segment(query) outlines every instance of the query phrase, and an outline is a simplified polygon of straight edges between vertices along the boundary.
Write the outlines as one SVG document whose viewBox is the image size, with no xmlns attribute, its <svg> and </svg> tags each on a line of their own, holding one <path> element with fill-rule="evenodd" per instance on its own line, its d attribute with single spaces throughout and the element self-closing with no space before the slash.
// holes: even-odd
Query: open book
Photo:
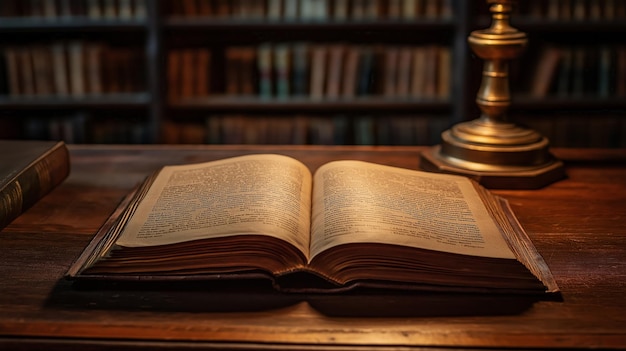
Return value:
<svg viewBox="0 0 626 351">
<path fill-rule="evenodd" d="M 506 202 L 465 177 L 410 170 L 359 161 L 334 161 L 321 166 L 313 175 L 304 164 L 288 156 L 263 154 L 244 156 L 198 164 L 166 166 L 148 178 L 114 213 L 66 274 L 71 279 L 156 280 L 196 280 L 265 277 L 270 278 L 276 288 L 285 291 L 339 291 L 362 287 L 440 291 L 557 293 L 558 288 L 547 266 L 516 220 Z"/>
</svg>

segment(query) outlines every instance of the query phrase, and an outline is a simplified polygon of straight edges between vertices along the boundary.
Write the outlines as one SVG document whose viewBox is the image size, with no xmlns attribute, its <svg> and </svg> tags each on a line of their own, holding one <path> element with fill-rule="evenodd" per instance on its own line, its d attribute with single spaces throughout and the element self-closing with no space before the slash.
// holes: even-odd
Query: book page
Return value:
<svg viewBox="0 0 626 351">
<path fill-rule="evenodd" d="M 515 258 L 502 236 L 500 231 L 481 200 L 471 181 L 465 177 L 416 171 L 356 161 L 335 161 L 320 167 L 314 177 L 311 248 L 311 259 L 322 251 L 338 245 L 352 243 L 386 243 L 461 254 L 502 258 Z"/>
<path fill-rule="evenodd" d="M 295 159 L 278 155 L 250 155 L 206 163 L 164 167 L 148 191 L 117 241 L 119 246 L 148 246 L 169 244 L 193 240 L 248 234 L 258 234 L 274 236 L 293 244 L 308 256 L 310 219 L 311 174 L 307 167 Z"/>
</svg>

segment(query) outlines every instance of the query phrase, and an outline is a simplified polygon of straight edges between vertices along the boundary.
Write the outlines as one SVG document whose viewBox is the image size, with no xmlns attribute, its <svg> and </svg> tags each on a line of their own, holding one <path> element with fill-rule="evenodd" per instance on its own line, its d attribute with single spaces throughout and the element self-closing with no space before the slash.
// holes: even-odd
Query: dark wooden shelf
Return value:
<svg viewBox="0 0 626 351">
<path fill-rule="evenodd" d="M 148 29 L 146 21 L 134 20 L 95 20 L 84 17 L 60 17 L 56 18 L 32 17 L 21 17 L 17 18 L 11 17 L 2 17 L 0 20 L 0 33 L 21 32 L 43 32 L 47 31 L 64 32 L 83 31 L 95 32 L 93 31 L 126 32 L 145 31 Z"/>
<path fill-rule="evenodd" d="M 626 31 L 626 21 L 622 20 L 561 20 L 557 21 L 537 19 L 526 17 L 521 17 L 516 20 L 512 20 L 513 25 L 524 30 L 557 32 L 578 33 L 598 33 L 607 32 Z"/>
<path fill-rule="evenodd" d="M 136 47 L 143 54 L 141 63 L 132 68 L 144 70 L 146 93 L 76 97 L 49 96 L 13 97 L 0 94 L 0 111 L 35 111 L 39 114 L 77 111 L 131 114 L 141 111 L 148 117 L 147 127 L 151 141 L 158 142 L 163 121 L 198 117 L 214 113 L 256 115 L 273 114 L 283 116 L 301 114 L 330 116 L 334 114 L 357 116 L 371 113 L 381 119 L 398 114 L 444 117 L 455 123 L 479 113 L 475 100 L 483 61 L 477 58 L 468 47 L 467 38 L 473 29 L 483 29 L 490 26 L 491 21 L 486 0 L 452 0 L 452 16 L 439 18 L 338 20 L 330 19 L 286 19 L 174 16 L 168 14 L 167 0 L 146 1 L 146 18 L 95 19 L 84 16 L 53 17 L 0 17 L 1 47 L 40 45 L 58 41 L 76 41 L 100 43 L 123 50 Z M 210 61 L 212 91 L 224 91 L 226 48 L 240 46 L 254 47 L 266 42 L 287 44 L 301 42 L 324 45 L 339 43 L 350 45 L 407 46 L 436 45 L 449 47 L 453 66 L 450 77 L 452 99 L 414 99 L 371 96 L 335 100 L 300 97 L 262 99 L 257 96 L 238 96 L 214 95 L 182 101 L 168 102 L 168 54 L 175 50 L 208 48 L 214 51 Z M 544 43 L 594 50 L 601 43 L 617 47 L 622 44 L 626 26 L 623 18 L 610 19 L 560 20 L 532 17 L 527 10 L 532 7 L 523 3 L 511 17 L 513 26 L 528 34 L 529 44 L 527 52 L 513 63 L 513 69 L 532 69 L 536 63 L 532 61 L 541 51 Z M 515 94 L 518 90 L 514 90 L 511 113 L 549 119 L 551 115 L 586 115 L 626 116 L 626 97 L 601 98 L 592 96 L 574 97 L 547 96 L 540 98 Z M 0 67 L 0 76 L 4 76 L 3 93 L 9 90 L 6 71 Z M 17 4 L 23 0 L 11 0 Z"/>
<path fill-rule="evenodd" d="M 169 17 L 164 20 L 163 27 L 167 29 L 173 29 L 188 30 L 192 29 L 205 30 L 220 30 L 224 29 L 231 30 L 245 31 L 253 29 L 261 29 L 305 30 L 312 29 L 334 31 L 339 29 L 344 30 L 392 30 L 431 29 L 435 30 L 444 29 L 451 29 L 455 27 L 456 23 L 452 18 L 408 20 L 366 20 L 358 21 L 354 20 L 348 21 L 320 20 L 280 20 L 260 19 L 256 20 L 232 18 L 188 17 Z"/>
<path fill-rule="evenodd" d="M 605 111 L 618 109 L 626 111 L 626 97 L 606 97 L 606 98 L 591 96 L 566 96 L 562 97 L 556 96 L 536 97 L 525 95 L 514 95 L 512 99 L 512 109 L 535 110 L 601 110 Z"/>
<path fill-rule="evenodd" d="M 519 14 L 512 16 L 511 21 L 512 25 L 521 31 L 528 32 L 576 33 L 597 33 L 626 31 L 626 21 L 623 19 L 584 19 L 580 20 L 576 19 L 568 20 L 555 20 L 544 18 L 534 18 L 527 15 Z M 477 19 L 475 27 L 480 28 L 488 28 L 491 22 L 491 18 L 487 16 L 481 16 Z"/>
<path fill-rule="evenodd" d="M 22 96 L 16 97 L 4 96 L 0 96 L 0 109 L 21 109 L 26 110 L 49 109 L 72 109 L 77 108 L 100 109 L 121 109 L 144 108 L 148 107 L 151 102 L 150 94 L 145 93 L 128 94 L 86 95 L 82 97 L 62 96 L 64 97 L 54 96 Z"/>
<path fill-rule="evenodd" d="M 451 101 L 442 99 L 425 99 L 391 98 L 376 96 L 367 96 L 350 99 L 338 99 L 334 100 L 328 99 L 296 98 L 262 98 L 254 96 L 248 97 L 222 95 L 187 99 L 183 101 L 172 102 L 168 104 L 169 108 L 177 110 L 238 111 L 256 112 L 263 111 L 295 111 L 307 113 L 330 112 L 387 112 L 391 114 L 399 112 L 442 112 L 452 109 Z"/>
<path fill-rule="evenodd" d="M 410 21 L 390 21 L 386 20 L 352 21 L 290 21 L 223 19 L 201 18 L 167 18 L 162 25 L 165 33 L 169 35 L 176 36 L 183 31 L 187 37 L 182 41 L 193 40 L 220 42 L 227 44 L 246 42 L 262 42 L 271 37 L 271 41 L 298 41 L 302 40 L 328 42 L 340 40 L 348 42 L 368 44 L 380 42 L 389 43 L 395 42 L 400 43 L 435 42 L 448 41 L 455 29 L 457 24 L 451 19 Z M 428 35 L 414 35 L 414 33 L 428 33 Z"/>
</svg>

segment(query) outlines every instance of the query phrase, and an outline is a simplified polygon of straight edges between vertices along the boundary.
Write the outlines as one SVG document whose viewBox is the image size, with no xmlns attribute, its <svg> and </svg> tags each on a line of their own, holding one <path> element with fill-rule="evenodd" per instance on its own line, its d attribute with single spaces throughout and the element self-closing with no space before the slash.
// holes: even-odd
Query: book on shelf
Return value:
<svg viewBox="0 0 626 351">
<path fill-rule="evenodd" d="M 164 167 L 152 175 L 121 203 L 67 272 L 67 278 L 76 280 L 155 281 L 223 280 L 257 278 L 270 279 L 277 290 L 295 292 L 339 292 L 361 287 L 388 289 L 463 292 L 525 293 L 544 295 L 559 290 L 547 266 L 518 222 L 504 199 L 495 196 L 467 177 L 424 172 L 353 160 L 336 161 L 322 165 L 312 174 L 304 164 L 288 156 L 262 154 L 244 156 L 203 163 Z"/>
<path fill-rule="evenodd" d="M 283 7 L 282 0 L 268 0 L 267 3 L 267 13 L 266 15 L 268 19 L 273 20 L 279 20 L 282 16 L 282 11 Z"/>
<path fill-rule="evenodd" d="M 64 142 L 0 140 L 0 230 L 6 226 L 60 184 L 69 175 L 70 169 L 69 153 Z"/>
<path fill-rule="evenodd" d="M 355 45 L 350 45 L 345 48 L 345 62 L 343 65 L 343 69 L 341 81 L 341 96 L 345 98 L 352 98 L 356 95 L 357 81 L 357 73 L 360 56 L 360 48 Z"/>
<path fill-rule="evenodd" d="M 299 42 L 292 45 L 292 52 L 291 59 L 292 57 L 291 76 L 291 93 L 295 96 L 303 96 L 307 95 L 309 90 L 310 54 L 310 45 L 305 42 Z"/>
<path fill-rule="evenodd" d="M 348 18 L 349 8 L 349 0 L 334 0 L 333 4 L 332 5 L 332 18 L 335 20 L 345 20 Z"/>
<path fill-rule="evenodd" d="M 196 78 L 194 91 L 196 96 L 206 96 L 210 94 L 211 72 L 211 53 L 209 49 L 205 48 L 200 48 L 195 51 L 196 59 Z"/>
<path fill-rule="evenodd" d="M 369 95 L 379 95 L 391 98 L 398 97 L 419 99 L 424 98 L 445 98 L 449 95 L 451 75 L 451 56 L 449 47 L 434 45 L 361 45 L 357 44 L 298 42 L 274 43 L 267 42 L 254 46 L 229 46 L 222 51 L 223 59 L 216 60 L 216 64 L 222 65 L 223 87 L 218 83 L 214 92 L 235 96 L 248 96 L 257 95 L 262 98 L 310 97 L 314 99 L 335 99 Z M 170 100 L 185 97 L 211 95 L 210 78 L 215 67 L 211 66 L 211 52 L 203 48 L 170 49 L 167 59 L 168 96 Z"/>
<path fill-rule="evenodd" d="M 359 145 L 375 145 L 377 141 L 376 138 L 376 132 L 379 126 L 376 119 L 370 115 L 361 115 L 354 118 L 353 124 L 354 132 L 354 144 Z"/>
<path fill-rule="evenodd" d="M 573 60 L 574 62 L 573 53 L 573 49 L 569 48 L 565 48 L 563 51 L 561 60 L 559 64 L 559 69 L 558 73 L 556 77 L 557 82 L 556 90 L 556 94 L 562 96 L 569 96 L 571 91 L 573 71 Z"/>
<path fill-rule="evenodd" d="M 49 63 L 51 60 L 51 53 L 48 47 L 40 45 L 36 45 L 31 47 L 35 92 L 38 95 L 50 96 L 53 91 L 53 84 L 52 71 L 49 67 Z"/>
<path fill-rule="evenodd" d="M 615 93 L 618 96 L 626 96 L 626 46 L 621 45 L 616 48 L 616 55 L 615 59 L 616 65 L 615 70 L 616 74 Z"/>
<path fill-rule="evenodd" d="M 328 66 L 326 76 L 325 97 L 328 99 L 336 99 L 340 97 L 341 88 L 342 82 L 344 67 L 346 47 L 341 44 L 328 45 L 328 60 L 327 58 Z"/>
<path fill-rule="evenodd" d="M 409 93 L 411 77 L 411 58 L 412 52 L 411 48 L 406 46 L 399 49 L 398 57 L 397 80 L 395 90 L 395 96 L 404 98 L 408 97 Z"/>
<path fill-rule="evenodd" d="M 620 96 L 618 87 L 621 83 L 623 75 L 619 73 L 620 67 L 624 65 L 624 61 L 619 59 L 620 46 L 607 44 L 588 46 L 558 46 L 549 44 L 539 50 L 537 63 L 530 77 L 529 92 L 531 96 L 540 97 L 551 95 L 566 97 L 576 97 L 585 96 L 603 98 L 608 98 L 612 96 Z"/>
<path fill-rule="evenodd" d="M 259 77 L 258 82 L 258 93 L 260 97 L 265 98 L 272 97 L 274 90 L 274 63 L 272 59 L 272 50 L 273 52 L 272 44 L 268 43 L 264 43 L 258 46 L 256 56 L 257 68 Z"/>
<path fill-rule="evenodd" d="M 285 44 L 275 44 L 272 52 L 275 71 L 275 95 L 280 98 L 286 98 L 290 95 L 292 90 L 290 85 L 291 77 L 290 73 L 292 70 L 291 49 L 289 45 Z"/>
<path fill-rule="evenodd" d="M 312 99 L 322 99 L 325 94 L 325 87 L 327 79 L 328 55 L 328 45 L 314 45 L 311 47 L 310 72 L 310 79 L 309 94 Z"/>
<path fill-rule="evenodd" d="M 146 5 L 145 0 L 32 0 L 28 1 L 20 0 L 3 0 L 0 4 L 0 16 L 7 17 L 41 17 L 47 20 L 68 19 L 83 17 L 93 20 L 122 20 L 141 19 L 145 18 L 146 10 Z"/>
<path fill-rule="evenodd" d="M 85 65 L 84 58 L 84 46 L 82 41 L 73 41 L 68 44 L 68 59 L 70 71 L 69 73 L 70 81 L 70 90 L 73 96 L 83 96 L 86 92 L 86 88 L 84 70 Z"/>
<path fill-rule="evenodd" d="M 412 20 L 425 17 L 432 18 L 442 18 L 450 16 L 452 11 L 451 0 L 299 0 L 239 0 L 235 1 L 223 0 L 169 0 L 167 4 L 167 13 L 172 16 L 195 17 L 201 16 L 208 17 L 226 17 L 250 20 L 266 19 L 270 20 L 305 21 L 325 21 L 368 20 L 395 19 Z M 130 0 L 118 0 L 121 4 Z"/>
<path fill-rule="evenodd" d="M 436 120 L 436 116 L 415 114 L 408 114 L 406 115 L 391 115 L 387 116 L 383 119 L 378 119 L 376 127 L 376 140 L 379 145 L 431 145 L 436 143 L 431 133 L 440 133 L 440 131 L 431 131 L 432 120 Z"/>
<path fill-rule="evenodd" d="M 626 3 L 620 0 L 532 0 L 528 6 L 528 14 L 533 17 L 538 18 L 543 18 L 551 20 L 566 21 L 596 20 L 603 19 L 612 21 L 618 18 L 624 18 L 626 15 Z"/>
<path fill-rule="evenodd" d="M 437 97 L 444 99 L 448 98 L 450 95 L 452 76 L 451 72 L 452 62 L 452 55 L 451 51 L 449 47 L 439 47 L 438 50 L 437 71 L 437 75 L 436 79 L 437 83 Z"/>
<path fill-rule="evenodd" d="M 532 75 L 532 79 L 530 87 L 530 95 L 537 97 L 543 97 L 550 93 L 552 87 L 557 76 L 558 71 L 564 55 L 562 49 L 552 45 L 550 45 L 543 48 L 540 53 L 537 62 L 537 64 Z"/>
<path fill-rule="evenodd" d="M 170 50 L 167 54 L 167 96 L 170 101 L 175 101 L 181 97 L 181 91 L 179 82 L 181 74 L 180 72 L 181 68 L 181 51 L 177 50 Z"/>
<path fill-rule="evenodd" d="M 9 96 L 67 96 L 82 97 L 88 95 L 97 95 L 109 93 L 127 93 L 140 91 L 144 89 L 143 77 L 140 70 L 132 68 L 140 66 L 141 54 L 140 50 L 128 48 L 115 48 L 102 43 L 79 40 L 57 41 L 45 44 L 35 44 L 8 46 L 4 48 L 4 55 L 9 83 Z"/>
<path fill-rule="evenodd" d="M 398 73 L 398 68 L 399 48 L 395 46 L 390 46 L 384 49 L 383 56 L 383 62 L 382 64 L 384 73 L 383 77 L 383 88 L 382 92 L 383 96 L 388 97 L 395 97 L 397 93 Z"/>
<path fill-rule="evenodd" d="M 570 94 L 573 96 L 582 96 L 585 92 L 586 86 L 586 70 L 589 65 L 588 60 L 588 53 L 591 53 L 591 51 L 587 52 L 584 48 L 580 47 L 572 48 L 572 64 L 571 71 L 572 80 L 570 90 Z"/>
<path fill-rule="evenodd" d="M 374 47 L 369 46 L 363 46 L 360 51 L 360 56 L 357 69 L 356 95 L 366 95 L 370 94 L 374 91 L 375 69 L 375 56 L 376 56 Z"/>
<path fill-rule="evenodd" d="M 210 50 L 206 48 L 187 48 L 170 50 L 167 54 L 167 63 L 166 67 L 167 73 L 167 78 L 168 100 L 175 101 L 182 99 L 210 95 L 211 91 L 211 68 L 212 54 Z"/>
<path fill-rule="evenodd" d="M 197 77 L 196 74 L 196 70 L 197 70 L 195 50 L 190 48 L 182 49 L 181 56 L 181 98 L 187 98 L 195 96 L 194 87 L 196 86 L 195 81 Z"/>
</svg>

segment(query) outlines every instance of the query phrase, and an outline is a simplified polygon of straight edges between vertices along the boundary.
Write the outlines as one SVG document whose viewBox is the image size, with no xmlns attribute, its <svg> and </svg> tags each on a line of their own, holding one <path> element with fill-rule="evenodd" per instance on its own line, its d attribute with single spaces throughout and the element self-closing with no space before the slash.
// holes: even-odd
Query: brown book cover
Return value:
<svg viewBox="0 0 626 351">
<path fill-rule="evenodd" d="M 539 56 L 538 62 L 533 74 L 531 83 L 530 92 L 531 95 L 537 97 L 545 97 L 550 91 L 550 89 L 554 84 L 559 66 L 562 62 L 563 55 L 563 51 L 559 48 L 552 46 L 548 46 L 543 48 Z"/>
<path fill-rule="evenodd" d="M 36 45 L 31 47 L 31 50 L 33 65 L 35 92 L 38 95 L 51 95 L 53 92 L 52 68 L 51 63 L 52 60 L 50 48 L 45 45 Z"/>
<path fill-rule="evenodd" d="M 69 67 L 69 82 L 71 94 L 75 96 L 82 96 L 86 93 L 85 70 L 85 55 L 84 51 L 85 43 L 81 41 L 76 40 L 69 43 L 68 49 Z"/>
<path fill-rule="evenodd" d="M 69 175 L 70 169 L 69 153 L 64 142 L 0 140 L 0 230 L 6 226 L 62 182 Z"/>
<path fill-rule="evenodd" d="M 240 94 L 250 96 L 255 94 L 258 83 L 258 77 L 256 68 L 257 66 L 257 51 L 255 47 L 251 46 L 240 47 L 240 52 L 238 60 L 240 73 L 238 77 L 239 91 Z"/>
<path fill-rule="evenodd" d="M 181 97 L 181 79 L 180 81 L 181 73 L 181 50 L 170 50 L 167 55 L 167 93 L 169 101 L 171 102 L 179 100 Z"/>
<path fill-rule="evenodd" d="M 425 81 L 423 95 L 427 98 L 432 98 L 436 97 L 437 91 L 437 85 L 438 75 L 437 77 L 438 57 L 439 47 L 436 45 L 430 45 L 425 47 L 425 60 L 423 69 L 425 77 L 424 78 Z"/>
<path fill-rule="evenodd" d="M 322 44 L 311 47 L 311 74 L 309 92 L 311 98 L 316 99 L 320 99 L 324 97 L 326 80 L 328 79 L 327 74 L 328 58 L 328 47 Z"/>
<path fill-rule="evenodd" d="M 383 88 L 383 95 L 386 97 L 396 97 L 396 90 L 398 83 L 398 69 L 399 47 L 393 46 L 389 46 L 384 49 L 384 54 L 383 81 L 384 79 Z"/>
<path fill-rule="evenodd" d="M 359 63 L 361 48 L 357 45 L 349 45 L 346 49 L 345 63 L 343 68 L 341 88 L 342 89 L 341 93 L 342 97 L 347 98 L 352 98 L 356 95 L 357 87 L 357 72 Z"/>
<path fill-rule="evenodd" d="M 325 97 L 329 99 L 336 99 L 340 97 L 341 85 L 346 82 L 342 82 L 342 75 L 345 68 L 344 61 L 345 63 L 345 46 L 342 44 L 333 44 L 328 46 L 328 65 L 326 81 Z"/>
<path fill-rule="evenodd" d="M 439 54 L 437 72 L 438 70 L 437 85 L 437 95 L 439 98 L 446 99 L 450 96 L 451 77 L 451 69 L 452 65 L 451 60 L 451 53 L 449 47 L 439 47 Z"/>
<path fill-rule="evenodd" d="M 196 83 L 195 82 L 197 78 L 196 73 L 196 64 L 195 49 L 188 48 L 182 50 L 181 57 L 181 98 L 187 98 L 195 96 L 194 87 L 195 89 Z"/>
<path fill-rule="evenodd" d="M 425 71 L 430 68 L 426 68 L 425 64 L 426 60 L 426 48 L 423 46 L 418 46 L 413 49 L 412 58 L 411 71 L 410 90 L 409 95 L 413 98 L 421 98 L 424 96 L 425 88 L 425 82 L 426 76 Z"/>
<path fill-rule="evenodd" d="M 66 96 L 70 94 L 68 61 L 67 52 L 67 46 L 62 42 L 56 42 L 51 45 L 52 57 L 52 67 L 54 90 L 55 94 L 61 96 Z"/>
<path fill-rule="evenodd" d="M 20 80 L 20 91 L 21 95 L 34 95 L 36 90 L 35 91 L 34 73 L 32 57 L 32 52 L 31 47 L 18 47 L 17 52 L 18 65 Z"/>
<path fill-rule="evenodd" d="M 205 48 L 196 49 L 196 82 L 195 92 L 196 96 L 208 96 L 210 93 L 211 71 L 211 53 L 209 49 Z"/>
<path fill-rule="evenodd" d="M 19 49 L 12 47 L 5 47 L 4 51 L 8 80 L 8 89 L 9 95 L 14 96 L 18 96 L 23 93 L 22 82 L 20 75 L 20 68 Z"/>
<path fill-rule="evenodd" d="M 408 46 L 404 46 L 399 49 L 398 60 L 397 76 L 396 89 L 396 96 L 404 98 L 408 97 L 409 93 L 411 76 L 411 72 L 412 48 Z"/>
<path fill-rule="evenodd" d="M 241 94 L 241 86 L 242 78 L 241 80 L 242 70 L 241 68 L 242 64 L 242 52 L 243 52 L 241 47 L 228 47 L 225 51 L 225 93 L 229 95 L 236 95 Z"/>
</svg>

